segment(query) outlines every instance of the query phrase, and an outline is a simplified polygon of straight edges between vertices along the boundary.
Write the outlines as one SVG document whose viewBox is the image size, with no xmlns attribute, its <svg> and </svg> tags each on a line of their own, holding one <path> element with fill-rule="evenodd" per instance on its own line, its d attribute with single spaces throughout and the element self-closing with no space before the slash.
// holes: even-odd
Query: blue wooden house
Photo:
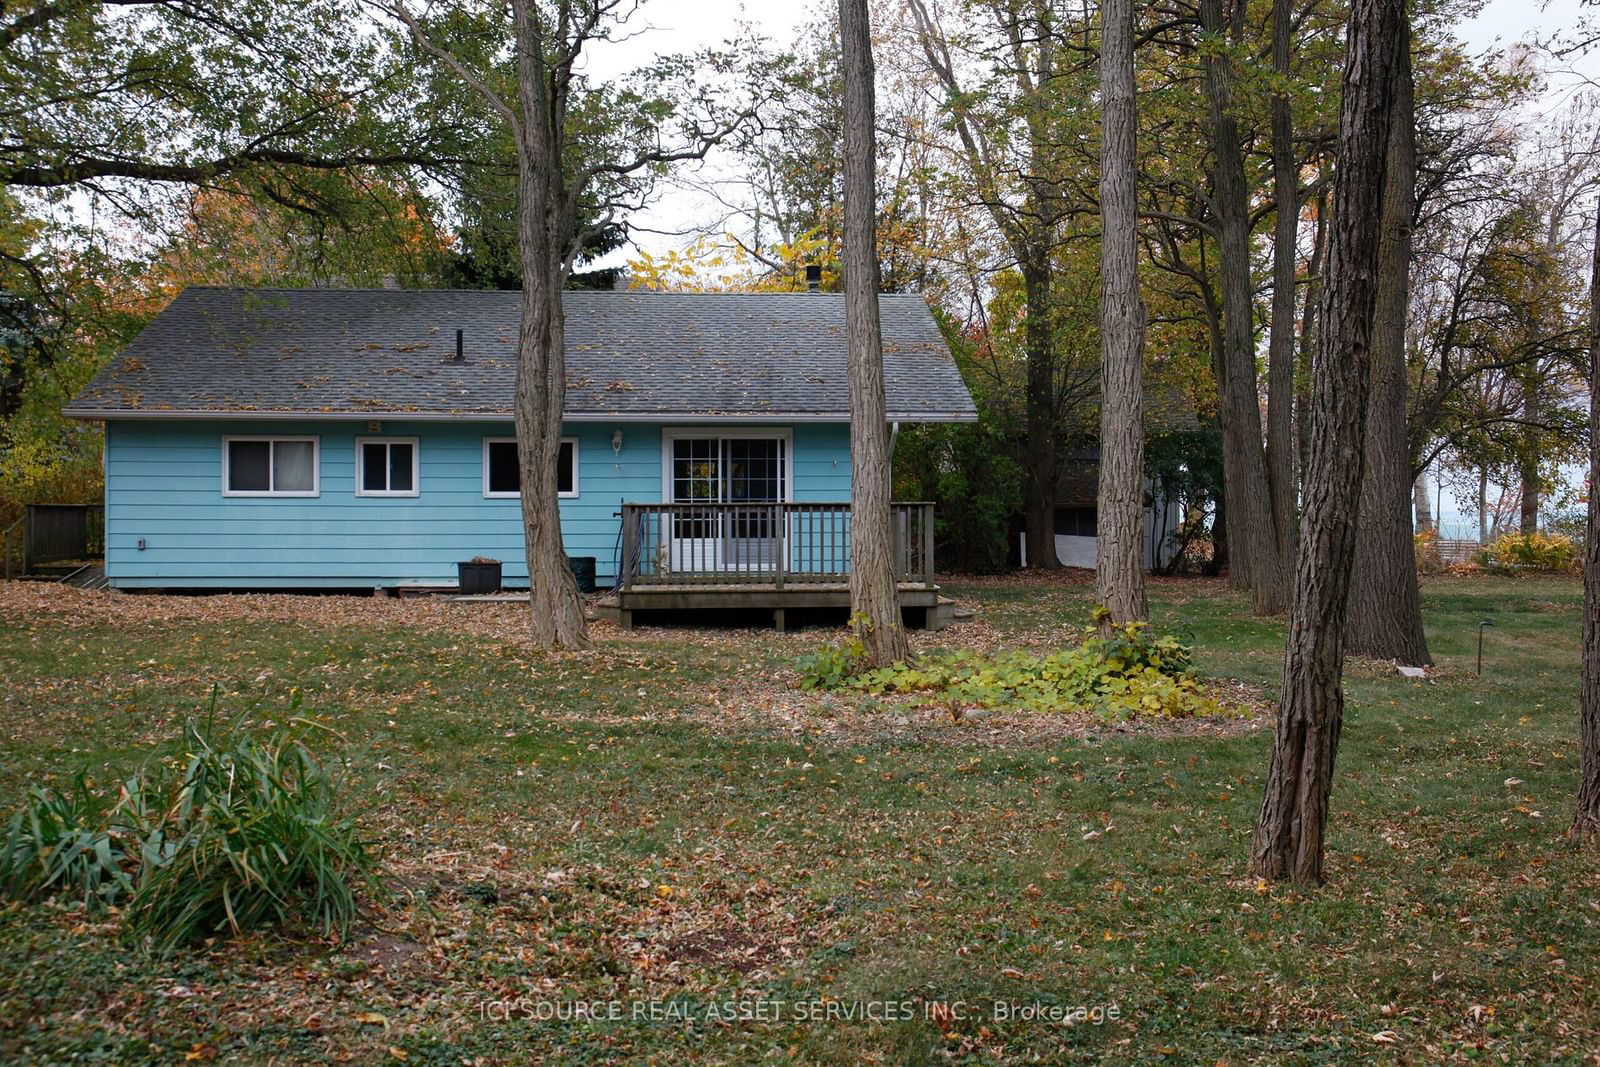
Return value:
<svg viewBox="0 0 1600 1067">
<path fill-rule="evenodd" d="M 185 290 L 67 407 L 68 415 L 105 423 L 105 573 L 113 588 L 260 589 L 454 587 L 458 562 L 481 556 L 503 560 L 506 586 L 527 585 L 511 414 L 520 295 L 516 292 L 196 288 Z M 565 550 L 604 587 L 616 587 L 615 611 L 756 603 L 776 609 L 841 605 L 849 568 L 850 459 L 843 298 L 836 294 L 680 294 L 570 291 L 566 296 L 568 382 L 560 487 Z M 975 408 L 924 300 L 911 294 L 881 297 L 889 419 L 894 423 L 974 420 Z M 903 597 L 911 609 L 934 605 L 931 505 L 896 504 Z"/>
</svg>

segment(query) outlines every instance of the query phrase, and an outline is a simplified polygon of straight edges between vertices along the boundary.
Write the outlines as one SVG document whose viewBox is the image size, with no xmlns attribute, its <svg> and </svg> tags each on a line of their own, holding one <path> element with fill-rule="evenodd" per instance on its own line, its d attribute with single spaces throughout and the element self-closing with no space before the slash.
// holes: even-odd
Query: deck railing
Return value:
<svg viewBox="0 0 1600 1067">
<path fill-rule="evenodd" d="M 624 591 L 643 586 L 684 584 L 782 587 L 847 582 L 851 565 L 851 507 L 850 503 L 623 503 L 619 584 Z M 892 503 L 897 579 L 903 583 L 933 584 L 933 504 L 924 502 Z"/>
<path fill-rule="evenodd" d="M 28 504 L 22 517 L 0 533 L 0 567 L 8 580 L 13 574 L 14 556 L 18 564 L 15 573 L 27 574 L 36 566 L 70 561 L 79 562 L 104 557 L 104 506 L 98 505 Z"/>
</svg>

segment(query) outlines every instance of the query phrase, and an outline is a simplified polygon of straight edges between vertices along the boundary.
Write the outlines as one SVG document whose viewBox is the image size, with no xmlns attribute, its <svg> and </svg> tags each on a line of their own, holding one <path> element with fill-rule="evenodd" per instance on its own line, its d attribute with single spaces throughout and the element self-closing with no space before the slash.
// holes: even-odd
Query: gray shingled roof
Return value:
<svg viewBox="0 0 1600 1067">
<path fill-rule="evenodd" d="M 309 289 L 241 289 L 191 287 L 179 295 L 68 405 L 67 414 L 91 418 L 232 414 L 329 416 L 410 415 L 418 417 L 507 416 L 511 413 L 520 294 L 515 292 Z M 576 291 L 565 294 L 568 374 L 566 410 L 570 418 L 848 418 L 843 296 L 836 294 L 676 294 Z M 914 294 L 881 297 L 889 416 L 904 421 L 969 420 L 975 407 L 924 300 Z M 465 363 L 453 363 L 456 329 L 464 329 Z"/>
</svg>

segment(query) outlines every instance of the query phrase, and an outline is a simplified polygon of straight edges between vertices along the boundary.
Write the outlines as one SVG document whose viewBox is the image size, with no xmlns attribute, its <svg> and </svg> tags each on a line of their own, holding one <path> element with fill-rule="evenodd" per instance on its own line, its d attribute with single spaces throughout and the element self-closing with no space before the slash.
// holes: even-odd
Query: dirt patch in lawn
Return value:
<svg viewBox="0 0 1600 1067">
<path fill-rule="evenodd" d="M 1270 724 L 1273 708 L 1257 689 L 1234 682 L 1220 682 L 1210 687 L 1209 693 L 1239 714 L 1225 717 L 1137 720 L 1112 724 L 1090 712 L 1048 713 L 1015 709 L 952 708 L 948 702 L 932 702 L 920 695 L 879 696 L 794 690 L 777 681 L 724 687 L 686 717 L 711 728 L 774 732 L 799 740 L 847 744 L 918 741 L 964 747 L 1004 748 L 1049 747 L 1069 739 L 1130 733 L 1178 737 L 1226 737 L 1249 733 Z"/>
<path fill-rule="evenodd" d="M 197 623 L 289 623 L 314 626 L 405 627 L 486 637 L 509 643 L 526 642 L 528 609 L 523 602 L 462 602 L 435 596 L 408 597 L 256 593 L 185 595 L 82 590 L 49 582 L 0 582 L 0 617 L 12 623 L 38 624 L 67 629 L 128 629 Z M 590 635 L 612 639 L 623 633 L 607 622 L 590 620 Z"/>
</svg>

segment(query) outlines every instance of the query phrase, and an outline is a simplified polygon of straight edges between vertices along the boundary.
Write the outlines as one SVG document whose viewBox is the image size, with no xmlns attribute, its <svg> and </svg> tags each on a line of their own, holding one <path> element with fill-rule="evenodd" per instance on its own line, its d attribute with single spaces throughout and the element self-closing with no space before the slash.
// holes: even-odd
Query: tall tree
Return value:
<svg viewBox="0 0 1600 1067">
<path fill-rule="evenodd" d="M 923 0 L 910 0 L 908 5 L 926 61 L 945 96 L 945 107 L 957 141 L 955 153 L 977 201 L 990 217 L 1022 279 L 1025 297 L 1027 483 L 1025 521 L 1030 565 L 1054 570 L 1061 566 L 1055 552 L 1055 502 L 1061 455 L 1057 387 L 1058 364 L 1054 320 L 1057 282 L 1055 256 L 1063 238 L 1063 224 L 1073 203 L 1066 186 L 1081 173 L 1073 148 L 1082 134 L 1067 128 L 1073 69 L 1066 43 L 1079 26 L 1062 25 L 1050 0 L 1010 0 L 973 7 L 993 21 L 977 31 L 976 66 L 991 73 L 981 89 L 965 84 L 952 45 Z"/>
<path fill-rule="evenodd" d="M 1313 369 L 1311 444 L 1293 602 L 1274 745 L 1252 851 L 1252 869 L 1261 878 L 1309 883 L 1322 881 L 1324 836 L 1343 711 L 1342 676 L 1346 611 L 1360 497 L 1383 191 L 1392 107 L 1404 33 L 1404 0 L 1353 0 L 1347 39 L 1327 279 Z"/>
<path fill-rule="evenodd" d="M 1120 623 L 1144 619 L 1148 613 L 1143 566 L 1144 488 L 1143 363 L 1144 308 L 1139 294 L 1135 179 L 1137 122 L 1134 86 L 1133 0 L 1103 0 L 1101 11 L 1103 35 L 1100 59 L 1102 122 L 1100 183 L 1102 393 L 1097 501 L 1097 599 L 1108 611 L 1111 622 Z"/>
<path fill-rule="evenodd" d="M 1580 697 L 1580 779 L 1575 816 L 1569 834 L 1589 846 L 1600 841 L 1600 208 L 1597 208 L 1591 276 L 1589 335 L 1589 451 L 1588 500 L 1584 578 L 1583 673 Z"/>
<path fill-rule="evenodd" d="M 94 190 L 131 209 L 160 183 L 202 186 L 224 179 L 250 184 L 265 195 L 313 210 L 328 188 L 319 176 L 358 167 L 401 168 L 443 163 L 436 141 L 443 131 L 405 105 L 410 73 L 382 36 L 367 31 L 355 0 L 214 0 L 203 5 L 155 0 L 119 0 L 115 3 L 64 2 L 9 5 L 0 15 L 0 110 L 0 184 L 13 188 Z"/>
<path fill-rule="evenodd" d="M 872 665 L 881 666 L 909 658 L 909 644 L 900 618 L 890 498 L 889 432 L 887 422 L 879 300 L 880 277 L 875 234 L 875 185 L 876 163 L 874 68 L 867 0 L 840 0 L 839 8 L 844 97 L 843 250 L 851 426 L 851 606 L 855 629 Z"/>
<path fill-rule="evenodd" d="M 731 69 L 728 57 L 706 53 L 698 64 L 685 59 L 661 60 L 640 85 L 604 86 L 592 83 L 582 70 L 589 46 L 610 40 L 636 6 L 624 0 L 511 0 L 510 11 L 515 78 L 509 92 L 498 86 L 495 69 L 474 68 L 398 0 L 384 8 L 406 26 L 417 45 L 481 95 L 511 132 L 517 163 L 517 228 L 522 287 L 514 404 L 525 548 L 530 581 L 530 624 L 534 645 L 544 648 L 581 648 L 589 645 L 582 603 L 562 542 L 557 485 L 566 382 L 563 289 L 587 240 L 614 222 L 618 212 L 647 196 L 652 177 L 671 162 L 701 158 L 743 124 L 753 109 L 714 105 L 716 74 Z M 668 143 L 669 119 L 677 118 L 676 143 Z M 691 87 L 685 75 L 699 75 Z"/>
<path fill-rule="evenodd" d="M 1409 31 L 1400 48 L 1383 203 L 1369 401 L 1365 426 L 1365 462 L 1362 492 L 1362 521 L 1357 530 L 1347 634 L 1349 652 L 1414 665 L 1432 664 L 1423 627 L 1412 518 L 1413 469 L 1407 419 L 1407 328 L 1416 174 L 1415 124 Z"/>
<path fill-rule="evenodd" d="M 1219 250 L 1224 334 L 1215 369 L 1220 394 L 1226 480 L 1228 536 L 1235 584 L 1250 589 L 1254 611 L 1265 615 L 1283 610 L 1285 600 L 1285 572 L 1274 525 L 1272 491 L 1263 444 L 1256 366 L 1251 276 L 1249 196 L 1239 122 L 1234 100 L 1235 75 L 1228 48 L 1242 37 L 1245 13 L 1244 0 L 1232 0 L 1230 18 L 1224 18 L 1224 0 L 1199 0 L 1200 26 L 1209 39 L 1203 58 L 1212 154 L 1212 200 Z"/>
<path fill-rule="evenodd" d="M 1272 304 L 1267 376 L 1267 447 L 1266 456 L 1275 543 L 1287 577 L 1288 561 L 1293 558 L 1298 517 L 1293 436 L 1294 376 L 1296 353 L 1296 285 L 1299 221 L 1299 158 L 1295 149 L 1292 109 L 1290 95 L 1293 0 L 1272 0 L 1271 62 L 1276 83 L 1270 104 L 1270 140 L 1274 209 Z"/>
</svg>

